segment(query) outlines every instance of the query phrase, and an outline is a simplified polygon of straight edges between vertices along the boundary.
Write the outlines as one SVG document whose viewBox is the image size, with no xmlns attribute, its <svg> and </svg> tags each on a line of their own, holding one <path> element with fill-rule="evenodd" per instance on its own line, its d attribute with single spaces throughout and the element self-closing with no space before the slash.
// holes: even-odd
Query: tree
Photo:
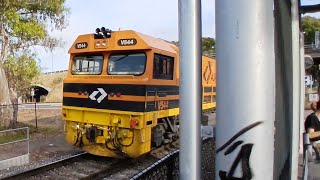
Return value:
<svg viewBox="0 0 320 180">
<path fill-rule="evenodd" d="M 26 59 L 30 58 L 31 50 L 30 48 L 36 46 L 41 46 L 48 50 L 51 50 L 56 47 L 59 46 L 60 40 L 50 36 L 48 30 L 48 29 L 55 30 L 61 30 L 65 28 L 67 24 L 67 20 L 68 10 L 65 6 L 65 0 L 50 0 L 46 1 L 38 0 L 0 0 L 0 73 L 0 77 L 5 77 L 3 67 L 4 62 L 11 62 L 10 57 L 17 60 L 26 58 Z M 8 88 L 2 88 L 0 94 L 0 105 L 5 103 L 11 98 L 3 95 L 8 94 L 9 90 Z M 6 87 L 8 83 L 6 78 L 2 78 L 0 86 Z M 2 117 L 2 121 L 9 121 L 5 117 L 9 117 L 8 114 L 0 114 Z M 1 124 L 7 124 L 6 122 Z"/>
<path fill-rule="evenodd" d="M 16 91 L 18 98 L 22 95 L 27 93 L 32 83 L 32 80 L 40 76 L 40 67 L 38 67 L 36 60 L 32 56 L 25 54 L 24 54 L 19 57 L 11 56 L 7 58 L 6 59 L 3 63 L 3 67 L 4 67 L 9 86 L 15 93 Z"/>
<path fill-rule="evenodd" d="M 210 37 L 203 37 L 202 40 L 202 54 L 204 55 L 208 55 L 210 56 L 214 54 L 215 52 L 215 39 Z M 177 46 L 179 46 L 179 42 L 173 41 L 170 42 L 174 44 Z"/>
<path fill-rule="evenodd" d="M 319 19 L 312 17 L 308 16 L 304 16 L 303 18 L 302 16 L 302 29 L 304 33 L 304 38 L 306 43 L 314 43 L 315 41 L 315 33 L 316 31 L 320 31 L 320 19 Z"/>
<path fill-rule="evenodd" d="M 209 56 L 214 54 L 215 52 L 215 39 L 213 38 L 207 37 L 203 37 L 202 40 L 202 50 L 204 55 L 209 55 Z"/>
<path fill-rule="evenodd" d="M 40 74 L 40 69 L 37 65 L 35 58 L 26 54 L 24 54 L 19 57 L 11 56 L 5 59 L 3 63 L 3 65 L 8 82 L 11 94 L 11 101 L 13 104 L 13 117 L 9 124 L 13 127 L 15 127 L 16 126 L 18 111 L 17 99 L 22 95 L 27 93 L 31 85 L 33 79 L 38 77 Z"/>
</svg>

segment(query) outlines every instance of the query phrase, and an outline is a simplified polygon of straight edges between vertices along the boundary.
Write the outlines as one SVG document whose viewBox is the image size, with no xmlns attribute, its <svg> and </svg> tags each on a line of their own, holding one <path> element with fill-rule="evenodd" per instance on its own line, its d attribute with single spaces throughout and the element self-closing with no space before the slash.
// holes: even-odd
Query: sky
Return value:
<svg viewBox="0 0 320 180">
<path fill-rule="evenodd" d="M 63 39 L 65 44 L 63 48 L 58 48 L 52 52 L 47 52 L 40 48 L 36 49 L 42 72 L 48 72 L 60 70 L 66 70 L 68 67 L 69 56 L 68 51 L 78 35 L 83 34 L 94 33 L 97 27 L 103 27 L 103 26 L 112 30 L 134 30 L 152 36 L 170 41 L 178 41 L 178 0 L 118 0 L 114 1 L 96 0 L 92 0 L 88 1 L 84 0 L 67 0 L 66 5 L 70 10 L 69 20 L 67 28 L 62 31 L 58 31 L 50 32 L 56 37 Z M 215 0 L 202 0 L 202 36 L 207 37 L 215 37 L 215 18 L 214 14 L 215 6 Z"/>
<path fill-rule="evenodd" d="M 88 1 L 84 0 L 66 0 L 66 5 L 70 10 L 67 28 L 61 31 L 48 32 L 54 36 L 62 39 L 64 43 L 64 47 L 60 48 L 56 48 L 53 52 L 47 52 L 41 48 L 37 48 L 35 49 L 38 55 L 38 58 L 42 72 L 48 72 L 62 70 L 67 70 L 68 66 L 69 58 L 68 50 L 79 34 L 84 34 L 93 33 L 97 27 L 103 27 L 103 26 L 112 30 L 134 30 L 149 35 L 171 41 L 178 41 L 178 0 L 118 0 L 114 1 L 98 0 L 92 0 Z M 215 0 L 202 0 L 202 37 L 215 37 Z M 319 4 L 320 0 L 302 0 L 302 5 Z M 316 13 L 312 14 L 305 14 L 320 18 L 320 13 Z"/>
</svg>

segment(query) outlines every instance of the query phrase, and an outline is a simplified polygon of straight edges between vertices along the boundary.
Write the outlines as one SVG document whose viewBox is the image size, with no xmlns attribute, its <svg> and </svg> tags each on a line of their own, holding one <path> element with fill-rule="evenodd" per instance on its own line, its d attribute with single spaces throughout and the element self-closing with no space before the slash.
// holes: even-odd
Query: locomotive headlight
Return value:
<svg viewBox="0 0 320 180">
<path fill-rule="evenodd" d="M 96 44 L 97 47 L 100 47 L 101 45 L 99 40 Z"/>
<path fill-rule="evenodd" d="M 103 41 L 102 43 L 102 47 L 103 45 L 104 47 L 107 45 L 106 41 Z"/>
</svg>

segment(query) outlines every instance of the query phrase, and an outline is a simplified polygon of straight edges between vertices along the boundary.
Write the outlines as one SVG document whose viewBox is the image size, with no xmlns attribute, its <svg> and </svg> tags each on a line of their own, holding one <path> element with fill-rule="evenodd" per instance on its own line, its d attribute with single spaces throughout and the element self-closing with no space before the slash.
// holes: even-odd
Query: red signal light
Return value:
<svg viewBox="0 0 320 180">
<path fill-rule="evenodd" d="M 116 97 L 120 97 L 121 95 L 122 94 L 118 92 L 117 94 L 116 92 Z"/>
<path fill-rule="evenodd" d="M 133 127 L 137 126 L 139 122 L 137 121 L 139 120 L 132 119 L 130 123 L 131 127 Z"/>
</svg>

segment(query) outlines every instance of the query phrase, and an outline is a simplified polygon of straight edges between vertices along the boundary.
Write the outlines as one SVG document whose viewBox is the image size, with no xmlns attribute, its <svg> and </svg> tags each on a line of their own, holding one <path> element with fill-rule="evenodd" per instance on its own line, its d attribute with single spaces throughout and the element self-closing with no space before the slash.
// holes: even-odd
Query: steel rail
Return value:
<svg viewBox="0 0 320 180">
<path fill-rule="evenodd" d="M 83 180 L 91 180 L 102 179 L 110 176 L 115 173 L 120 172 L 120 170 L 124 169 L 128 167 L 136 165 L 135 164 L 135 159 L 131 159 L 127 158 L 129 159 L 120 159 L 114 163 L 110 164 L 111 165 L 97 172 L 87 176 L 83 178 L 80 179 Z"/>
<path fill-rule="evenodd" d="M 7 177 L 2 178 L 8 180 L 15 179 L 25 179 L 25 178 L 34 176 L 38 174 L 40 174 L 49 170 L 50 170 L 63 166 L 70 164 L 78 160 L 83 158 L 89 154 L 85 152 L 81 152 L 81 153 L 74 155 L 71 157 L 63 159 L 47 164 L 43 165 L 44 166 L 37 167 L 33 169 L 15 174 Z"/>
</svg>

